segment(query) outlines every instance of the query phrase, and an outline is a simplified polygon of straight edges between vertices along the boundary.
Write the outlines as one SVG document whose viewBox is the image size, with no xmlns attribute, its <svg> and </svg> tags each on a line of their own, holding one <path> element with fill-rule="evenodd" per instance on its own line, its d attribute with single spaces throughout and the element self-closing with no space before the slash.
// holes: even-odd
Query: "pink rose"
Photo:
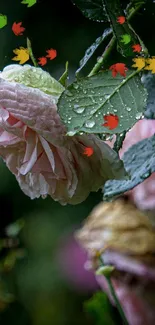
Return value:
<svg viewBox="0 0 155 325">
<path fill-rule="evenodd" d="M 16 65 L 12 65 L 5 68 L 0 76 L 0 154 L 10 170 L 15 176 L 23 192 L 32 199 L 45 196 L 49 194 L 54 200 L 58 201 L 62 204 L 77 204 L 85 200 L 91 191 L 97 191 L 104 183 L 109 178 L 116 178 L 121 176 L 118 167 L 120 163 L 115 152 L 95 135 L 85 135 L 70 137 L 66 136 L 66 128 L 62 123 L 58 114 L 56 104 L 58 99 L 64 88 L 46 72 L 39 68 L 35 68 L 28 65 L 22 66 Z M 87 146 L 93 148 L 93 154 L 89 157 L 83 153 Z"/>
<path fill-rule="evenodd" d="M 119 153 L 122 158 L 123 153 L 128 150 L 128 148 L 140 141 L 146 138 L 148 138 L 152 136 L 155 132 L 155 120 L 141 119 L 143 120 L 139 120 L 126 135 L 125 139 L 123 143 L 123 146 Z"/>
</svg>

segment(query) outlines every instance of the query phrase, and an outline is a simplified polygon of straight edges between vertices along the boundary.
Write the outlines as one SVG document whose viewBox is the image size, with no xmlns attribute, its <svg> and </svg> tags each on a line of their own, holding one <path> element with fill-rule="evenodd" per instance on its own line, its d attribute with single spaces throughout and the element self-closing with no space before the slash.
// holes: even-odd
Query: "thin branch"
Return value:
<svg viewBox="0 0 155 325">
<path fill-rule="evenodd" d="M 116 134 L 116 139 L 114 144 L 113 149 L 114 150 L 118 153 L 121 148 L 122 148 L 123 142 L 125 138 L 126 134 L 126 131 L 125 131 L 120 134 Z"/>
<path fill-rule="evenodd" d="M 123 310 L 120 303 L 118 298 L 115 292 L 112 282 L 110 278 L 110 275 L 106 276 L 107 275 L 104 275 L 107 281 L 111 295 L 112 295 L 113 299 L 118 310 L 123 321 L 124 325 L 129 325 Z M 104 263 L 102 258 L 101 255 L 99 259 L 102 265 L 103 267 L 104 265 Z"/>
<path fill-rule="evenodd" d="M 32 42 L 28 39 L 30 38 L 27 38 L 27 46 L 29 53 L 31 59 L 35 67 L 39 66 L 38 65 L 38 64 L 33 54 L 31 43 Z"/>
</svg>

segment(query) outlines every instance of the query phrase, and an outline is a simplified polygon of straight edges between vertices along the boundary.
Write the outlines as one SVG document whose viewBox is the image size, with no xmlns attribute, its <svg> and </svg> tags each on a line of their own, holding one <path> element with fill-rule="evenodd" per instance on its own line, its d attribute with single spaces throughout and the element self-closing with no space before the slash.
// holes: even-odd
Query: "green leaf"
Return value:
<svg viewBox="0 0 155 325">
<path fill-rule="evenodd" d="M 147 104 L 146 109 L 144 114 L 145 118 L 150 119 L 155 119 L 155 75 L 149 72 L 150 73 L 144 73 L 142 77 L 142 82 L 146 88 L 148 92 Z"/>
<path fill-rule="evenodd" d="M 107 71 L 99 73 L 91 77 L 81 79 L 70 85 L 61 95 L 58 102 L 58 111 L 62 119 L 68 130 L 69 136 L 79 132 L 94 133 L 106 133 L 113 134 L 120 133 L 132 127 L 138 119 L 142 116 L 145 106 L 147 97 L 147 93 L 141 82 L 139 75 L 137 75 L 137 71 L 130 71 L 127 72 L 127 77 L 125 78 L 118 74 L 115 78 L 112 75 L 111 71 Z M 105 121 L 102 117 L 109 114 L 117 115 L 119 119 L 119 123 L 117 127 L 111 130 L 103 125 Z"/>
<path fill-rule="evenodd" d="M 102 35 L 103 36 L 98 37 L 95 41 L 86 51 L 84 56 L 81 60 L 80 62 L 80 66 L 78 70 L 76 72 L 76 76 L 86 64 L 88 61 L 92 56 L 96 50 L 99 46 L 105 39 L 107 37 L 112 33 L 112 29 L 110 28 L 106 29 L 105 30 Z"/>
<path fill-rule="evenodd" d="M 72 1 L 82 12 L 84 16 L 92 20 L 97 21 L 105 22 L 109 21 L 109 19 L 106 12 L 105 7 L 104 3 L 103 5 L 103 0 L 72 0 Z"/>
<path fill-rule="evenodd" d="M 7 25 L 7 16 L 5 15 L 0 14 L 0 29 Z"/>
<path fill-rule="evenodd" d="M 103 190 L 104 194 L 103 198 L 104 200 L 108 200 L 118 196 L 124 193 L 125 192 L 130 190 L 136 186 L 141 183 L 147 178 L 154 172 L 155 172 L 155 135 L 152 136 L 152 137 L 145 139 L 130 147 L 128 151 L 124 153 L 124 155 L 122 159 L 124 163 L 125 168 L 130 176 L 130 180 L 116 180 L 108 181 L 106 182 Z"/>
<path fill-rule="evenodd" d="M 59 78 L 59 82 L 65 87 L 67 87 L 67 83 L 68 73 L 68 61 L 67 61 L 65 66 L 65 70 L 61 77 Z"/>
<path fill-rule="evenodd" d="M 111 305 L 108 299 L 106 294 L 102 292 L 97 292 L 89 301 L 85 302 L 84 306 L 86 311 L 91 315 L 95 325 L 116 325 L 116 324 L 112 318 L 113 312 L 112 306 Z"/>
<path fill-rule="evenodd" d="M 24 0 L 20 3 L 25 4 L 29 5 L 26 7 L 31 7 L 38 2 L 36 1 L 38 0 Z"/>
<path fill-rule="evenodd" d="M 131 40 L 131 36 L 129 34 L 125 34 L 121 36 L 121 42 L 125 44 L 125 45 L 129 43 Z"/>
</svg>

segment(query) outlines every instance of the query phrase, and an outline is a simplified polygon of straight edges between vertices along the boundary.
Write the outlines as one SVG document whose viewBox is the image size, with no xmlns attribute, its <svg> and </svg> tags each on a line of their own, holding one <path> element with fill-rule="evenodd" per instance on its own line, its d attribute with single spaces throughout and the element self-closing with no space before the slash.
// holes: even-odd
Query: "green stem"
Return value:
<svg viewBox="0 0 155 325">
<path fill-rule="evenodd" d="M 116 43 L 116 39 L 115 34 L 111 39 L 105 50 L 93 68 L 90 72 L 88 76 L 90 77 L 91 76 L 97 73 L 101 68 L 103 64 L 106 60 L 109 55 L 113 49 Z M 142 6 L 145 3 L 140 3 L 137 7 L 133 9 L 127 17 L 127 20 L 130 20 L 137 12 Z"/>
<path fill-rule="evenodd" d="M 116 134 L 116 140 L 114 144 L 113 149 L 114 150 L 118 153 L 121 148 L 122 148 L 123 142 L 125 138 L 126 134 L 126 131 L 125 131 L 120 134 Z"/>
<path fill-rule="evenodd" d="M 112 284 L 112 282 L 110 278 L 110 276 L 106 276 L 104 275 L 107 281 L 111 295 L 119 312 L 124 324 L 125 325 L 129 325 L 123 310 L 120 303 L 118 298 L 115 292 L 114 288 Z M 102 265 L 104 266 L 104 263 L 102 257 L 99 258 L 99 259 Z"/>
<path fill-rule="evenodd" d="M 89 77 L 93 75 L 99 71 L 103 64 L 106 60 L 109 55 L 114 47 L 115 46 L 116 38 L 117 37 L 113 36 L 110 41 L 105 50 L 95 65 L 91 71 L 88 76 L 89 76 Z"/>
<path fill-rule="evenodd" d="M 27 46 L 29 53 L 31 59 L 35 67 L 39 66 L 38 65 L 38 64 L 33 54 L 31 43 L 32 42 L 28 39 L 30 38 L 27 38 Z"/>
<path fill-rule="evenodd" d="M 110 278 L 108 277 L 106 277 L 107 282 L 109 287 L 110 292 L 113 298 L 117 308 L 119 312 L 124 324 L 127 325 L 128 325 L 128 322 L 125 315 L 120 303 L 116 294 Z"/>
</svg>

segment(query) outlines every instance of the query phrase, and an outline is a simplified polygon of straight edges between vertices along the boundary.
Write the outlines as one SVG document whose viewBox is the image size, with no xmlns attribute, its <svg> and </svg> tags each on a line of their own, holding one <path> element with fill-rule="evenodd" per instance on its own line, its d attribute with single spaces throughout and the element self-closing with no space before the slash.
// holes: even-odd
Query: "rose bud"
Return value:
<svg viewBox="0 0 155 325">
<path fill-rule="evenodd" d="M 76 237 L 79 242 L 85 249 L 89 255 L 94 271 L 98 270 L 102 261 L 103 265 L 113 266 L 110 277 L 118 299 L 124 312 L 129 325 L 155 325 L 155 230 L 148 216 L 139 210 L 130 202 L 120 199 L 113 202 L 105 203 L 101 203 L 93 209 L 90 215 L 86 220 L 82 229 L 76 233 Z M 96 275 L 98 282 L 103 290 L 106 291 L 112 303 L 116 304 L 110 292 L 106 275 Z M 101 274 L 101 271 L 95 273 Z"/>
</svg>

